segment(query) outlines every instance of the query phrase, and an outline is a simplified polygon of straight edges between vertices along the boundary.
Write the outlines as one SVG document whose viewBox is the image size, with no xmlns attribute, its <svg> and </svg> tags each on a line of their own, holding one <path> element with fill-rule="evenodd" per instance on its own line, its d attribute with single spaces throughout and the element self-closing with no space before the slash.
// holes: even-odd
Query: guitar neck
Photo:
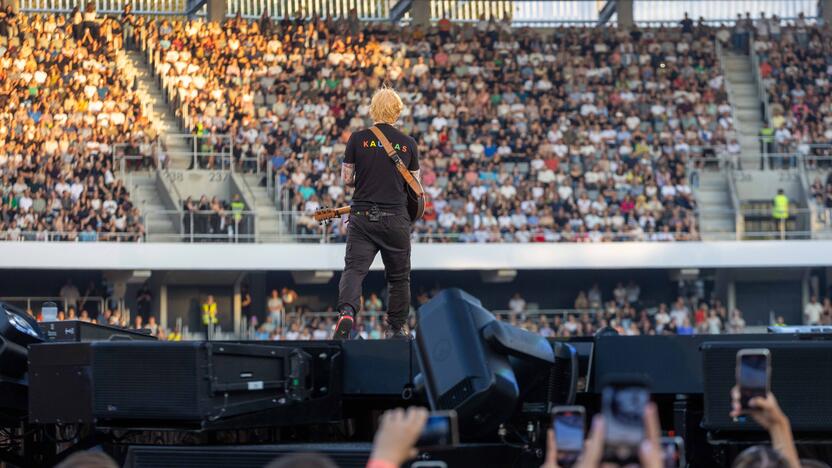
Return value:
<svg viewBox="0 0 832 468">
<path fill-rule="evenodd" d="M 345 215 L 350 214 L 351 210 L 351 206 L 345 206 L 337 208 L 333 211 L 335 211 L 336 216 L 341 216 Z"/>
</svg>

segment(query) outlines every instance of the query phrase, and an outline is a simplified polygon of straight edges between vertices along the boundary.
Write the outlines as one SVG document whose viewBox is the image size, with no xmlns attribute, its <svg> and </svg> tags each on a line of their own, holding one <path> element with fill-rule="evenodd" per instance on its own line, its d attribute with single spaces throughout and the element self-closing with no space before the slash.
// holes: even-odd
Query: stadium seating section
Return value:
<svg viewBox="0 0 832 468">
<path fill-rule="evenodd" d="M 156 138 L 154 126 L 145 116 L 141 102 L 131 89 L 132 81 L 122 70 L 123 52 L 112 39 L 114 21 L 106 20 L 95 30 L 101 40 L 95 40 L 87 28 L 63 16 L 18 15 L 13 22 L 4 22 L 5 35 L 0 38 L 0 175 L 2 179 L 2 208 L 0 212 L 0 236 L 7 240 L 79 240 L 136 241 L 142 238 L 141 214 L 133 203 L 123 183 L 115 177 L 117 170 L 112 159 L 113 146 L 117 144 L 142 145 Z"/>
<path fill-rule="evenodd" d="M 339 179 L 340 156 L 351 131 L 372 124 L 368 114 L 370 96 L 384 83 L 396 88 L 406 103 L 400 127 L 420 142 L 422 180 L 431 198 L 425 218 L 416 224 L 413 239 L 425 242 L 572 242 L 697 240 L 696 205 L 687 171 L 704 157 L 719 153 L 736 136 L 711 30 L 702 27 L 685 34 L 675 27 L 637 30 L 565 28 L 543 33 L 530 29 L 510 29 L 496 23 L 460 26 L 454 31 L 402 28 L 344 20 L 289 22 L 229 20 L 224 24 L 140 17 L 135 25 L 137 38 L 185 128 L 200 135 L 231 134 L 236 160 L 260 161 L 299 216 L 296 234 L 318 239 L 322 228 L 308 216 L 318 207 L 345 204 L 349 199 Z M 125 69 L 119 21 L 100 18 L 92 25 L 76 12 L 68 16 L 17 15 L 13 21 L 4 20 L 0 50 L 0 170 L 3 191 L 0 230 L 5 239 L 138 240 L 142 237 L 141 214 L 131 201 L 112 156 L 114 145 L 145 149 L 159 137 Z M 771 95 L 778 145 L 811 152 L 810 143 L 832 141 L 828 71 L 829 31 L 802 27 L 754 48 L 763 55 L 763 69 Z M 343 241 L 343 225 L 335 222 L 329 233 Z"/>
</svg>

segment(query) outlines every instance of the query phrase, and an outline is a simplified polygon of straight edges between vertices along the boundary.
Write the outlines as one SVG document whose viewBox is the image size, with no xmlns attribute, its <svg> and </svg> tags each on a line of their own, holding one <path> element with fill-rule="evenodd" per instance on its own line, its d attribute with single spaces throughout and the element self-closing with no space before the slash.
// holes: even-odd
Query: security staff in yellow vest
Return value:
<svg viewBox="0 0 832 468">
<path fill-rule="evenodd" d="M 785 240 L 785 224 L 789 214 L 789 198 L 784 193 L 783 189 L 778 189 L 778 193 L 774 198 L 772 208 L 772 217 L 778 222 L 778 228 L 780 232 L 781 240 Z"/>
<path fill-rule="evenodd" d="M 245 203 L 241 199 L 239 194 L 235 194 L 232 198 L 231 207 L 233 218 L 234 226 L 234 230 L 235 236 L 242 233 L 242 214 L 245 208 Z"/>
<path fill-rule="evenodd" d="M 202 305 L 202 316 L 203 324 L 207 326 L 210 325 L 215 325 L 218 323 L 217 312 L 217 303 L 212 295 L 208 295 L 207 299 Z"/>
</svg>

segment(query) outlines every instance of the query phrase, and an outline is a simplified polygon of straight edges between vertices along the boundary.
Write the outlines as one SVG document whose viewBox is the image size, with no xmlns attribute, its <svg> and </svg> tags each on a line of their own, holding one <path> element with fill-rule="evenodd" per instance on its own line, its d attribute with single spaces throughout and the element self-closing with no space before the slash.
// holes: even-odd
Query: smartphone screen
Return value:
<svg viewBox="0 0 832 468">
<path fill-rule="evenodd" d="M 416 444 L 418 448 L 437 447 L 446 447 L 456 445 L 458 438 L 456 423 L 456 415 L 452 412 L 442 412 L 438 413 L 432 413 L 429 417 Z"/>
<path fill-rule="evenodd" d="M 559 410 L 556 408 L 553 413 L 553 419 L 552 424 L 558 451 L 558 460 L 559 464 L 566 466 L 573 464 L 576 461 L 583 449 L 584 442 L 585 422 L 585 417 L 584 412 L 576 409 L 567 409 Z"/>
<path fill-rule="evenodd" d="M 755 397 L 765 397 L 767 392 L 768 382 L 768 354 L 762 353 L 750 353 L 740 355 L 738 361 L 737 383 L 740 391 L 740 400 L 741 408 L 748 409 L 750 400 Z"/>
<path fill-rule="evenodd" d="M 633 452 L 625 456 L 633 456 L 644 437 L 644 429 L 643 416 L 645 408 L 650 398 L 650 394 L 647 388 L 641 385 L 611 385 L 604 388 L 602 392 L 602 399 L 603 411 L 606 429 L 606 443 L 612 447 L 630 448 Z"/>
</svg>

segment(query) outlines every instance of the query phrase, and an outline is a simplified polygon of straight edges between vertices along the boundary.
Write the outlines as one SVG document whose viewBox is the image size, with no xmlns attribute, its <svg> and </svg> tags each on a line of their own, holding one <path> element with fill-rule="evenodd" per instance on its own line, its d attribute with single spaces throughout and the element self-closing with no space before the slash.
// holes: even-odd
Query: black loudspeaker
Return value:
<svg viewBox="0 0 832 468">
<path fill-rule="evenodd" d="M 480 301 L 459 289 L 449 289 L 441 292 L 418 310 L 418 332 L 416 336 L 417 354 L 424 378 L 425 388 L 431 408 L 435 410 L 455 409 L 459 418 L 460 432 L 468 434 L 481 434 L 492 430 L 512 416 L 515 412 L 520 390 L 507 356 L 501 354 L 485 344 L 480 332 L 487 324 L 497 319 L 482 307 Z"/>
<path fill-rule="evenodd" d="M 339 413 L 341 390 L 341 352 L 339 346 L 320 342 L 274 346 L 220 342 L 186 342 L 115 341 L 84 343 L 50 343 L 33 346 L 30 352 L 30 421 L 38 423 L 94 422 L 101 427 L 124 427 L 214 429 L 302 424 L 328 421 Z"/>
<path fill-rule="evenodd" d="M 478 300 L 457 288 L 443 291 L 419 309 L 417 316 L 419 333 L 416 338 L 417 357 L 422 371 L 421 377 L 431 408 L 437 410 L 453 409 L 458 413 L 460 433 L 473 437 L 496 433 L 497 427 L 520 413 L 542 414 L 548 417 L 549 406 L 553 403 L 571 403 L 574 399 L 578 370 L 575 349 L 565 343 L 550 343 L 543 337 L 497 321 L 494 316 L 483 308 Z"/>
<path fill-rule="evenodd" d="M 818 432 L 832 432 L 832 340 L 812 341 L 795 341 L 781 342 L 766 341 L 742 342 L 707 342 L 702 344 L 704 387 L 704 416 L 702 425 L 705 429 L 715 431 L 759 431 L 763 430 L 750 417 L 735 421 L 729 416 L 731 400 L 729 391 L 735 384 L 736 355 L 739 350 L 749 348 L 767 348 L 771 354 L 771 389 L 783 411 L 789 417 L 793 431 Z"/>
</svg>

